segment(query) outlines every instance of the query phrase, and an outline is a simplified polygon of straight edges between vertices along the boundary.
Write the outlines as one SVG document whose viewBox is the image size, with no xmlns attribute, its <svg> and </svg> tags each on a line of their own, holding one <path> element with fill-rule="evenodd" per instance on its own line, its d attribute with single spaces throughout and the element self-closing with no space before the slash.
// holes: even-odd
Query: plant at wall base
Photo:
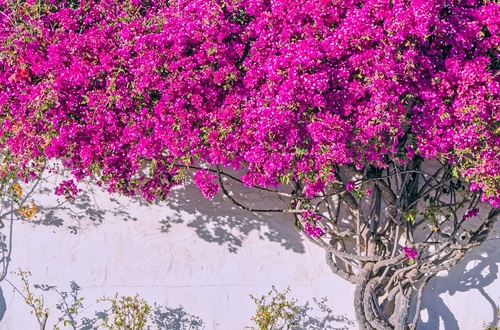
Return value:
<svg viewBox="0 0 500 330">
<path fill-rule="evenodd" d="M 111 191 L 152 201 L 168 199 L 168 192 L 192 174 L 202 193 L 210 199 L 219 191 L 237 206 L 253 212 L 286 213 L 306 237 L 326 251 L 328 266 L 340 277 L 356 285 L 354 306 L 360 329 L 417 328 L 423 292 L 430 278 L 458 263 L 470 249 L 482 245 L 498 218 L 500 197 L 500 5 L 495 1 L 424 0 L 420 1 L 340 0 L 305 2 L 301 0 L 155 0 L 97 1 L 0 0 L 0 144 L 6 168 L 17 169 L 15 178 L 27 180 L 47 169 L 48 160 L 55 160 L 77 180 L 91 178 Z M 274 208 L 259 208 L 243 198 L 231 194 L 229 182 L 278 196 L 282 202 Z M 232 175 L 229 169 L 240 169 L 241 176 Z"/>
<path fill-rule="evenodd" d="M 498 319 L 500 319 L 500 307 L 497 306 L 497 311 L 496 320 L 497 318 L 496 322 L 488 324 L 485 321 L 483 324 L 483 330 L 499 330 L 499 323 Z"/>
<path fill-rule="evenodd" d="M 40 290 L 46 292 L 56 292 L 60 299 L 55 306 L 61 315 L 50 329 L 61 330 L 61 324 L 64 328 L 69 327 L 73 329 L 91 329 L 100 328 L 114 330 L 137 330 L 150 329 L 147 325 L 148 319 L 160 328 L 177 329 L 200 329 L 204 326 L 202 319 L 193 315 L 186 313 L 182 307 L 174 308 L 169 308 L 155 303 L 153 316 L 151 305 L 137 295 L 133 296 L 119 296 L 118 292 L 114 297 L 100 299 L 95 302 L 112 303 L 103 310 L 95 312 L 95 317 L 91 318 L 85 317 L 81 318 L 80 314 L 84 307 L 83 303 L 84 299 L 79 294 L 81 287 L 72 280 L 69 292 L 61 291 L 55 286 L 44 284 L 35 284 L 32 289 L 29 279 L 31 272 L 20 269 L 16 272 L 11 273 L 20 277 L 22 284 L 21 290 L 7 278 L 4 279 L 13 287 L 14 291 L 20 294 L 31 309 L 31 314 L 35 315 L 40 326 L 40 330 L 47 330 L 50 309 L 45 305 L 44 296 L 35 294 L 34 290 Z"/>
<path fill-rule="evenodd" d="M 110 315 L 106 316 L 101 326 L 104 328 L 111 330 L 141 330 L 145 328 L 151 310 L 151 306 L 143 299 L 139 299 L 138 294 L 133 297 L 129 296 L 123 296 L 119 297 L 117 293 L 113 298 L 102 298 L 101 301 L 106 301 L 111 303 Z"/>
<path fill-rule="evenodd" d="M 33 284 L 33 289 L 41 290 L 46 292 L 51 291 L 56 291 L 62 300 L 55 306 L 63 315 L 59 317 L 57 322 L 53 326 L 53 330 L 60 330 L 59 324 L 61 324 L 65 327 L 69 325 L 75 327 L 76 323 L 75 318 L 83 307 L 82 301 L 85 299 L 77 296 L 80 288 L 75 282 L 71 282 L 71 294 L 72 301 L 68 302 L 68 292 L 60 292 L 55 286 Z M 32 275 L 30 271 L 26 271 L 19 268 L 17 272 L 12 272 L 12 274 L 20 277 L 22 284 L 21 290 L 5 277 L 5 280 L 13 287 L 14 291 L 19 293 L 24 298 L 25 302 L 31 309 L 31 314 L 35 315 L 40 326 L 40 330 L 46 330 L 50 310 L 46 307 L 43 295 L 35 296 L 28 278 Z"/>
<path fill-rule="evenodd" d="M 290 292 L 290 288 L 288 288 L 282 292 L 280 292 L 273 286 L 271 291 L 257 299 L 253 295 L 249 295 L 256 305 L 256 313 L 251 319 L 257 326 L 257 330 L 265 330 L 292 329 L 292 327 L 296 325 L 295 319 L 299 310 L 296 299 L 287 299 L 286 295 Z"/>
<path fill-rule="evenodd" d="M 56 287 L 52 286 L 44 285 L 34 285 L 35 288 L 40 289 L 44 291 L 54 291 L 60 296 L 60 301 L 56 304 L 56 308 L 59 310 L 62 315 L 58 318 L 57 322 L 54 326 L 54 330 L 59 330 L 59 324 L 61 324 L 65 327 L 69 325 L 76 327 L 77 323 L 76 319 L 80 312 L 83 308 L 83 301 L 86 300 L 82 297 L 78 297 L 78 293 L 81 288 L 72 280 L 70 284 L 71 289 L 70 293 L 63 291 L 59 291 Z"/>
<path fill-rule="evenodd" d="M 250 295 L 256 306 L 256 310 L 255 315 L 250 319 L 255 323 L 257 327 L 247 327 L 244 329 L 273 330 L 298 329 L 323 330 L 343 330 L 351 328 L 355 323 L 344 315 L 334 315 L 332 310 L 327 305 L 328 298 L 319 299 L 313 298 L 315 307 L 310 306 L 309 302 L 303 305 L 299 305 L 296 299 L 291 299 L 287 298 L 290 288 L 283 291 L 279 291 L 273 286 L 270 292 L 258 298 Z"/>
<path fill-rule="evenodd" d="M 19 268 L 17 272 L 12 272 L 12 274 L 19 276 L 21 280 L 22 284 L 22 288 L 18 289 L 13 283 L 6 278 L 5 279 L 13 288 L 15 292 L 19 293 L 23 297 L 25 302 L 31 309 L 30 313 L 36 317 L 40 327 L 40 330 L 45 330 L 46 325 L 49 314 L 49 309 L 45 307 L 44 300 L 43 296 L 35 296 L 32 290 L 29 282 L 29 278 L 31 275 L 31 271 L 25 271 Z"/>
</svg>

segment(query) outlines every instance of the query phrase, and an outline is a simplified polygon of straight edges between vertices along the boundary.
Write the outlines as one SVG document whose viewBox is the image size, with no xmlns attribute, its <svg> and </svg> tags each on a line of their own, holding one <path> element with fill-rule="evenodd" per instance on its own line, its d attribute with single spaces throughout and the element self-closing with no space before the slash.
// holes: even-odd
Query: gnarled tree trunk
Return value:
<svg viewBox="0 0 500 330">
<path fill-rule="evenodd" d="M 327 263 L 335 274 L 356 285 L 354 300 L 355 312 L 360 329 L 415 329 L 418 322 L 424 289 L 429 280 L 440 271 L 448 270 L 463 258 L 467 251 L 483 243 L 495 223 L 499 210 L 483 204 L 479 211 L 479 192 L 470 192 L 451 166 L 446 163 L 424 163 L 421 158 L 416 157 L 404 166 L 392 163 L 385 170 L 368 168 L 361 172 L 351 169 L 335 168 L 336 183 L 324 190 L 322 194 L 313 198 L 305 197 L 300 180 L 292 182 L 289 193 L 284 189 L 274 190 L 256 187 L 277 194 L 280 198 L 289 202 L 289 209 L 257 209 L 248 207 L 229 193 L 224 180 L 240 180 L 218 169 L 219 182 L 225 195 L 237 205 L 253 212 L 286 212 L 295 215 L 296 225 L 306 231 L 310 240 L 325 250 Z"/>
</svg>

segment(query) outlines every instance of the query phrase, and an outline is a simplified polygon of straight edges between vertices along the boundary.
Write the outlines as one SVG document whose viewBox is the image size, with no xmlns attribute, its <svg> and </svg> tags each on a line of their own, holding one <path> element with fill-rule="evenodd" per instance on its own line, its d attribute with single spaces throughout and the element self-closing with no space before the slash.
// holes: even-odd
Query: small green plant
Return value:
<svg viewBox="0 0 500 330">
<path fill-rule="evenodd" d="M 44 302 L 43 296 L 35 296 L 30 287 L 29 278 L 32 275 L 30 271 L 25 271 L 20 268 L 19 267 L 17 272 L 13 272 L 11 273 L 20 277 L 22 282 L 22 288 L 18 289 L 14 284 L 7 279 L 5 279 L 13 288 L 15 292 L 17 292 L 23 297 L 26 304 L 31 307 L 30 313 L 36 316 L 38 322 L 41 330 L 45 329 L 46 324 L 49 313 L 49 309 L 45 307 Z"/>
<path fill-rule="evenodd" d="M 20 289 L 7 279 L 5 279 L 13 288 L 15 292 L 17 292 L 23 297 L 26 304 L 31 307 L 30 314 L 35 315 L 40 326 L 40 330 L 45 330 L 49 314 L 49 308 L 45 307 L 44 297 L 41 295 L 35 296 L 28 278 L 33 274 L 29 271 L 25 271 L 20 268 L 19 267 L 17 272 L 12 272 L 12 274 L 20 277 L 22 284 L 22 288 Z M 72 281 L 71 286 L 72 290 L 71 294 L 72 302 L 67 302 L 68 292 L 61 292 L 53 286 L 33 284 L 34 289 L 45 291 L 54 291 L 58 293 L 61 298 L 60 302 L 55 307 L 63 314 L 53 326 L 53 330 L 60 330 L 59 325 L 62 321 L 63 326 L 74 325 L 76 324 L 75 318 L 83 306 L 82 301 L 85 299 L 77 297 L 77 293 L 80 288 Z"/>
<path fill-rule="evenodd" d="M 71 292 L 69 293 L 64 291 L 60 291 L 55 287 L 35 285 L 35 288 L 39 288 L 43 290 L 52 290 L 56 292 L 61 297 L 60 301 L 56 304 L 56 308 L 63 314 L 59 317 L 58 321 L 54 326 L 54 330 L 59 330 L 58 325 L 62 322 L 64 327 L 71 325 L 74 327 L 77 323 L 75 319 L 78 315 L 81 309 L 83 309 L 83 297 L 78 297 L 78 292 L 80 288 L 73 280 L 71 283 Z M 43 288 L 46 287 L 47 289 Z"/>
<path fill-rule="evenodd" d="M 143 299 L 139 299 L 137 293 L 134 297 L 128 296 L 123 296 L 119 297 L 117 293 L 113 298 L 103 298 L 99 301 L 106 301 L 111 303 L 111 315 L 106 316 L 101 327 L 112 330 L 140 330 L 144 329 L 149 315 L 151 311 L 150 305 Z"/>
<path fill-rule="evenodd" d="M 40 330 L 48 328 L 55 330 L 60 330 L 60 324 L 64 328 L 69 327 L 76 329 L 92 327 L 93 328 L 115 330 L 139 330 L 150 329 L 147 325 L 148 319 L 161 328 L 190 329 L 198 329 L 203 325 L 203 321 L 199 318 L 184 312 L 182 308 L 171 309 L 155 304 L 154 316 L 152 314 L 152 307 L 143 299 L 139 298 L 138 293 L 134 296 L 119 296 L 117 292 L 113 297 L 103 297 L 96 302 L 112 303 L 104 311 L 97 313 L 95 318 L 81 318 L 79 314 L 84 307 L 83 303 L 84 299 L 78 295 L 82 287 L 71 280 L 71 291 L 61 291 L 55 286 L 44 284 L 31 285 L 29 279 L 32 274 L 19 268 L 17 272 L 11 273 L 20 277 L 23 286 L 18 287 L 6 277 L 5 280 L 13 287 L 14 291 L 20 294 L 31 309 L 31 314 L 35 315 L 40 326 Z M 41 291 L 56 293 L 60 298 L 55 308 L 60 311 L 60 315 L 53 325 L 47 326 L 49 311 L 45 304 L 43 295 L 34 295 Z M 102 324 L 98 325 L 101 320 Z"/>
<path fill-rule="evenodd" d="M 499 326 L 499 322 L 498 319 L 500 319 L 500 307 L 497 306 L 497 319 L 496 324 L 494 323 L 490 323 L 489 325 L 484 322 L 483 325 L 483 330 L 500 330 Z"/>
<path fill-rule="evenodd" d="M 273 286 L 271 291 L 259 298 L 255 298 L 253 295 L 249 295 L 256 305 L 257 308 L 256 313 L 251 319 L 257 326 L 259 330 L 276 330 L 291 329 L 292 326 L 296 325 L 295 318 L 298 312 L 297 300 L 293 299 L 288 300 L 286 296 L 290 291 L 289 287 L 281 293 Z"/>
</svg>

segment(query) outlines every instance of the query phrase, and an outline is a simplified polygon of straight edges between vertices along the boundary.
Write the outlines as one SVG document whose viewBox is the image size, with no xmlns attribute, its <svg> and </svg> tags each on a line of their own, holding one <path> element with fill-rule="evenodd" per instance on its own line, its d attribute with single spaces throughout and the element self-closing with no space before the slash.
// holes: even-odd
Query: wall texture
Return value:
<svg viewBox="0 0 500 330">
<path fill-rule="evenodd" d="M 293 225 L 293 218 L 274 214 L 254 214 L 241 210 L 219 195 L 211 201 L 204 199 L 199 191 L 191 185 L 175 190 L 167 203 L 148 205 L 138 200 L 108 194 L 96 186 L 81 184 L 83 191 L 73 203 L 68 203 L 53 194 L 54 186 L 62 180 L 48 175 L 27 196 L 27 203 L 36 205 L 39 213 L 29 222 L 20 218 L 8 202 L 3 203 L 2 218 L 6 227 L 0 230 L 0 246 L 4 249 L 1 263 L 6 279 L 0 282 L 0 330 L 37 329 L 37 322 L 20 295 L 14 292 L 7 280 L 21 288 L 20 278 L 10 273 L 20 268 L 32 271 L 31 284 L 48 285 L 34 291 L 43 296 L 50 311 L 47 329 L 51 329 L 62 314 L 58 307 L 67 292 L 66 302 L 71 302 L 73 293 L 84 298 L 84 307 L 76 318 L 76 329 L 92 329 L 97 326 L 108 304 L 95 301 L 104 296 L 139 294 L 154 307 L 151 329 L 174 329 L 211 330 L 243 329 L 253 324 L 250 320 L 256 309 L 249 295 L 259 296 L 269 291 L 274 284 L 280 291 L 290 286 L 289 298 L 297 298 L 303 312 L 298 329 L 353 329 L 354 311 L 352 305 L 354 287 L 332 274 L 326 265 L 323 251 L 310 243 Z M 455 269 L 432 280 L 427 288 L 419 329 L 480 329 L 483 323 L 496 321 L 496 304 L 500 302 L 500 283 L 497 279 L 500 260 L 498 234 L 492 233 L 489 240 L 482 247 L 470 254 Z M 236 193 L 243 195 L 257 205 L 268 206 L 279 202 L 257 192 L 237 188 Z M 314 302 L 322 302 L 333 311 L 328 313 Z"/>
</svg>

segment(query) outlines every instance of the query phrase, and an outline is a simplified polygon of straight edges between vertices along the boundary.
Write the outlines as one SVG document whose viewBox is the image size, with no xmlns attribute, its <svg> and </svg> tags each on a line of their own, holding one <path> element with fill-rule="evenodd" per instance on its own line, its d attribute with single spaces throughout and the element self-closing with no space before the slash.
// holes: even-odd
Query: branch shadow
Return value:
<svg viewBox="0 0 500 330">
<path fill-rule="evenodd" d="M 190 314 L 186 312 L 183 306 L 180 306 L 176 308 L 171 308 L 160 305 L 155 303 L 153 308 L 152 319 L 153 322 L 159 330 L 204 330 L 204 323 L 202 319 L 194 315 Z"/>
<path fill-rule="evenodd" d="M 99 329 L 97 323 L 97 322 L 101 321 L 101 322 L 105 320 L 108 315 L 106 312 L 102 311 L 100 312 L 95 312 L 95 317 L 91 318 L 86 317 L 82 318 L 80 328 L 79 326 L 78 330 L 97 330 Z"/>
<path fill-rule="evenodd" d="M 58 227 L 64 226 L 66 222 L 71 223 L 66 226 L 72 234 L 76 234 L 82 229 L 84 225 L 92 224 L 94 226 L 98 226 L 104 222 L 107 216 L 122 217 L 124 221 L 137 221 L 138 219 L 130 215 L 120 202 L 110 196 L 107 196 L 111 203 L 105 204 L 112 206 L 104 208 L 100 206 L 98 195 L 103 190 L 88 184 L 75 198 L 68 199 L 64 199 L 55 195 L 54 190 L 47 187 L 56 187 L 55 180 L 59 181 L 62 179 L 56 179 L 48 177 L 41 180 L 42 184 L 36 192 L 36 196 L 43 196 L 44 202 L 34 198 L 32 203 L 37 205 L 37 218 L 31 221 L 35 225 Z M 48 204 L 54 204 L 53 200 L 57 200 L 54 206 L 44 206 Z M 47 199 L 49 199 L 50 203 L 46 203 Z"/>
<path fill-rule="evenodd" d="M 70 281 L 70 291 L 61 291 L 55 286 L 44 284 L 38 284 L 34 285 L 35 288 L 46 292 L 52 291 L 57 293 L 59 297 L 59 302 L 55 305 L 61 315 L 57 320 L 57 324 L 66 321 L 65 324 L 74 330 L 91 330 L 100 329 L 100 325 L 109 315 L 111 308 L 104 310 L 94 312 L 94 317 L 87 317 L 79 318 L 79 315 L 83 309 L 82 299 L 80 296 L 81 287 L 74 281 Z M 155 329 L 162 330 L 203 330 L 205 327 L 202 319 L 185 311 L 184 307 L 180 306 L 175 308 L 171 308 L 154 303 L 149 319 L 155 325 Z M 0 316 L 2 311 L 1 287 L 0 290 Z M 151 327 L 146 328 L 151 330 Z"/>
<path fill-rule="evenodd" d="M 67 227 L 71 233 L 76 234 L 88 225 L 99 226 L 109 217 L 120 218 L 124 221 L 139 221 L 132 213 L 143 208 L 157 208 L 166 207 L 170 209 L 167 216 L 159 220 L 160 232 L 168 234 L 175 224 L 184 224 L 192 228 L 201 239 L 209 242 L 227 246 L 230 252 L 235 253 L 243 246 L 245 239 L 252 231 L 256 231 L 261 239 L 277 243 L 286 249 L 299 253 L 305 253 L 301 232 L 293 226 L 293 215 L 286 216 L 281 213 L 254 213 L 240 209 L 220 193 L 211 200 L 204 198 L 198 188 L 193 184 L 191 179 L 187 178 L 184 185 L 173 189 L 165 202 L 149 203 L 137 197 L 124 197 L 108 194 L 105 189 L 85 182 L 78 184 L 83 190 L 74 199 L 62 200 L 54 195 L 54 188 L 63 178 L 48 175 L 42 178 L 33 192 L 36 197 L 30 202 L 38 207 L 36 219 L 30 221 L 36 225 L 59 227 Z M 285 203 L 272 194 L 245 187 L 240 184 L 226 183 L 227 187 L 238 200 L 245 200 L 249 207 L 277 209 L 287 207 Z"/>
<path fill-rule="evenodd" d="M 182 187 L 172 190 L 167 201 L 168 207 L 173 211 L 173 215 L 166 217 L 160 221 L 160 231 L 167 234 L 175 224 L 186 223 L 188 227 L 193 228 L 199 237 L 208 242 L 216 243 L 220 245 L 227 244 L 229 252 L 235 253 L 243 246 L 245 238 L 253 231 L 257 231 L 260 239 L 277 243 L 286 249 L 299 253 L 306 253 L 300 231 L 293 224 L 293 216 L 280 213 L 255 213 L 241 209 L 219 193 L 211 200 L 204 198 L 198 188 L 189 182 Z M 285 207 L 285 204 L 270 193 L 257 191 L 241 186 L 235 185 L 230 188 L 234 198 L 248 202 L 247 207 L 258 208 L 270 208 L 277 209 Z"/>
<path fill-rule="evenodd" d="M 292 328 L 295 330 L 347 330 L 352 328 L 355 324 L 355 322 L 344 315 L 334 315 L 332 310 L 327 305 L 328 298 L 324 297 L 320 299 L 313 298 L 316 308 L 312 307 L 309 302 L 301 306 L 298 306 L 298 312 L 294 319 L 295 326 Z M 319 316 L 312 316 L 311 313 L 317 314 L 318 310 L 323 315 Z"/>
<path fill-rule="evenodd" d="M 93 326 L 99 320 L 98 318 L 92 319 L 85 318 L 80 326 L 78 323 L 77 318 L 83 306 L 82 299 L 79 294 L 82 288 L 74 281 L 70 281 L 70 291 L 61 291 L 55 286 L 44 284 L 35 284 L 34 288 L 47 292 L 52 291 L 56 292 L 59 297 L 59 301 L 56 305 L 56 309 L 60 312 L 61 316 L 58 317 L 56 325 L 60 324 L 62 321 L 65 325 L 69 325 L 74 329 L 72 330 L 80 329 L 84 326 Z"/>
<path fill-rule="evenodd" d="M 468 292 L 472 290 L 476 290 L 480 293 L 491 308 L 491 324 L 498 324 L 497 302 L 486 292 L 485 287 L 495 282 L 498 278 L 498 273 L 500 261 L 500 254 L 497 253 L 500 246 L 500 242 L 497 237 L 493 237 L 485 242 L 482 246 L 472 250 L 454 267 L 449 270 L 446 276 L 438 276 L 430 280 L 428 285 L 424 292 L 422 303 L 422 311 L 427 311 L 428 316 L 428 320 L 424 322 L 420 318 L 417 328 L 425 330 L 438 329 L 440 326 L 440 319 L 444 324 L 445 329 L 460 329 L 458 321 L 444 301 L 441 295 L 446 293 L 453 297 L 458 292 Z M 487 319 L 483 321 L 489 323 Z M 473 264 L 472 268 L 469 264 Z"/>
<path fill-rule="evenodd" d="M 14 209 L 14 204 L 11 202 L 9 203 L 8 199 L 2 196 L 1 201 L 1 210 L 0 221 L 9 223 L 0 229 L 7 231 L 6 235 L 0 231 L 0 260 L 1 268 L 0 279 L 0 283 L 5 279 L 8 273 L 12 252 L 12 245 L 13 227 L 14 221 L 18 219 L 17 215 Z M 0 317 L 0 321 L 3 317 L 3 313 Z"/>
<path fill-rule="evenodd" d="M 0 283 L 4 280 L 7 275 L 10 261 L 11 261 L 12 241 L 12 226 L 13 222 L 12 218 L 9 222 L 8 231 L 9 229 L 8 236 L 0 232 L 0 256 L 1 254 L 0 262 L 1 266 Z"/>
<path fill-rule="evenodd" d="M 2 320 L 4 316 L 7 309 L 7 307 L 5 299 L 3 292 L 3 290 L 0 286 L 0 321 Z"/>
</svg>

